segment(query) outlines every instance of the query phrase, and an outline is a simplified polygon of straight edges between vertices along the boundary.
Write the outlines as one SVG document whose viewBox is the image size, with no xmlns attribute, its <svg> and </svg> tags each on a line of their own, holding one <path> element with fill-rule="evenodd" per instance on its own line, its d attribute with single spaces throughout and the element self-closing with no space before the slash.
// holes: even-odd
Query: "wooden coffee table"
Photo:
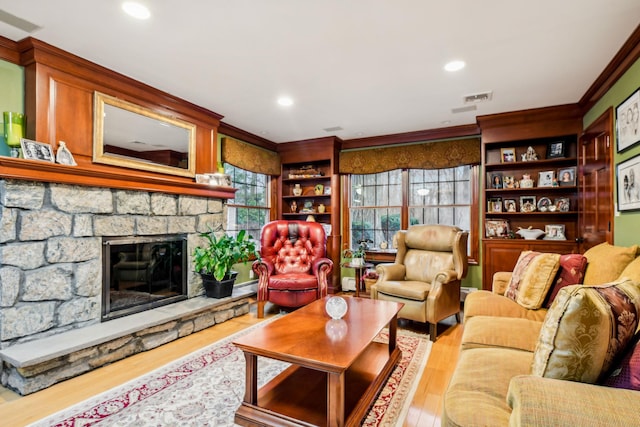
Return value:
<svg viewBox="0 0 640 427">
<path fill-rule="evenodd" d="M 277 425 L 282 426 L 356 426 L 360 423 L 401 357 L 401 352 L 396 346 L 397 315 L 404 304 L 394 302 L 347 297 L 348 313 L 340 320 L 332 320 L 325 311 L 326 298 L 314 302 L 237 339 L 234 343 L 244 352 L 246 360 L 246 386 L 244 399 L 235 416 L 235 423 L 245 426 Z M 257 356 L 288 362 L 292 365 L 259 390 L 257 384 Z M 389 329 L 389 345 L 372 341 L 386 325 Z"/>
</svg>

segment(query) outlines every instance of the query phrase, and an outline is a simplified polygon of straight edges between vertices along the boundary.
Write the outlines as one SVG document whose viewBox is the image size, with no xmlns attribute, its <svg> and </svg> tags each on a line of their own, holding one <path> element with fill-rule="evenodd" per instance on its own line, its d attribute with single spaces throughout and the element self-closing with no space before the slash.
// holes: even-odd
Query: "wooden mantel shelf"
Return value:
<svg viewBox="0 0 640 427">
<path fill-rule="evenodd" d="M 152 173 L 143 173 L 123 168 L 104 167 L 100 165 L 84 166 L 72 166 L 56 164 L 42 161 L 19 159 L 8 157 L 0 156 L 0 178 L 90 186 L 121 189 L 159 192 L 225 199 L 233 198 L 237 189 L 231 187 L 206 185 L 197 183 L 192 179 Z"/>
</svg>

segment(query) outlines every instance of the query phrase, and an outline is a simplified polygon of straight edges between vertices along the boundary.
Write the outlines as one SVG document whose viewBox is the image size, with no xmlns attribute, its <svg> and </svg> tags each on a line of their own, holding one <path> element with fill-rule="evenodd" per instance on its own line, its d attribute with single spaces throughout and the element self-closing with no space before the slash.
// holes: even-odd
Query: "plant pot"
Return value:
<svg viewBox="0 0 640 427">
<path fill-rule="evenodd" d="M 233 291 L 233 287 L 238 273 L 234 271 L 220 281 L 216 280 L 214 276 L 212 275 L 200 273 L 205 291 L 207 297 L 219 299 L 220 298 L 230 297 Z"/>
</svg>

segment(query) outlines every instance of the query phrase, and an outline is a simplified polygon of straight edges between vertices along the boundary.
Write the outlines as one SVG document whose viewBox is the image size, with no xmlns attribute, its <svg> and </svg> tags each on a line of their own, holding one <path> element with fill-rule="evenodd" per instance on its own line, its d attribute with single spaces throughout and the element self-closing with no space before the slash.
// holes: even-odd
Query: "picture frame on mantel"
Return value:
<svg viewBox="0 0 640 427">
<path fill-rule="evenodd" d="M 617 152 L 619 153 L 628 149 L 640 142 L 640 87 L 620 104 L 616 109 Z"/>
</svg>

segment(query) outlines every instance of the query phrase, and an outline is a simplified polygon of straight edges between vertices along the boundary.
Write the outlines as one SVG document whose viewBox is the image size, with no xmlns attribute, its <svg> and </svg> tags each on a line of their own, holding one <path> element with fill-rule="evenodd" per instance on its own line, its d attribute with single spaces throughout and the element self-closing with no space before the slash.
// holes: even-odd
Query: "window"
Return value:
<svg viewBox="0 0 640 427">
<path fill-rule="evenodd" d="M 477 199 L 477 192 L 472 190 L 476 184 L 477 167 L 467 165 L 442 169 L 399 169 L 381 173 L 361 175 L 354 174 L 350 175 L 350 203 L 349 207 L 350 229 L 350 247 L 355 248 L 361 240 L 367 241 L 370 247 L 379 248 L 381 244 L 392 247 L 394 234 L 399 230 L 414 224 L 439 224 L 454 225 L 470 232 L 469 248 L 473 258 L 477 260 L 477 236 L 472 243 L 472 237 L 477 235 Z"/>
<path fill-rule="evenodd" d="M 263 225 L 267 223 L 270 217 L 269 194 L 269 187 L 270 177 L 267 175 L 256 173 L 241 169 L 226 163 L 224 165 L 225 170 L 231 177 L 233 187 L 237 189 L 234 199 L 229 200 L 227 206 L 227 231 L 231 234 L 243 229 L 257 241 L 259 242 L 261 229 Z"/>
</svg>

